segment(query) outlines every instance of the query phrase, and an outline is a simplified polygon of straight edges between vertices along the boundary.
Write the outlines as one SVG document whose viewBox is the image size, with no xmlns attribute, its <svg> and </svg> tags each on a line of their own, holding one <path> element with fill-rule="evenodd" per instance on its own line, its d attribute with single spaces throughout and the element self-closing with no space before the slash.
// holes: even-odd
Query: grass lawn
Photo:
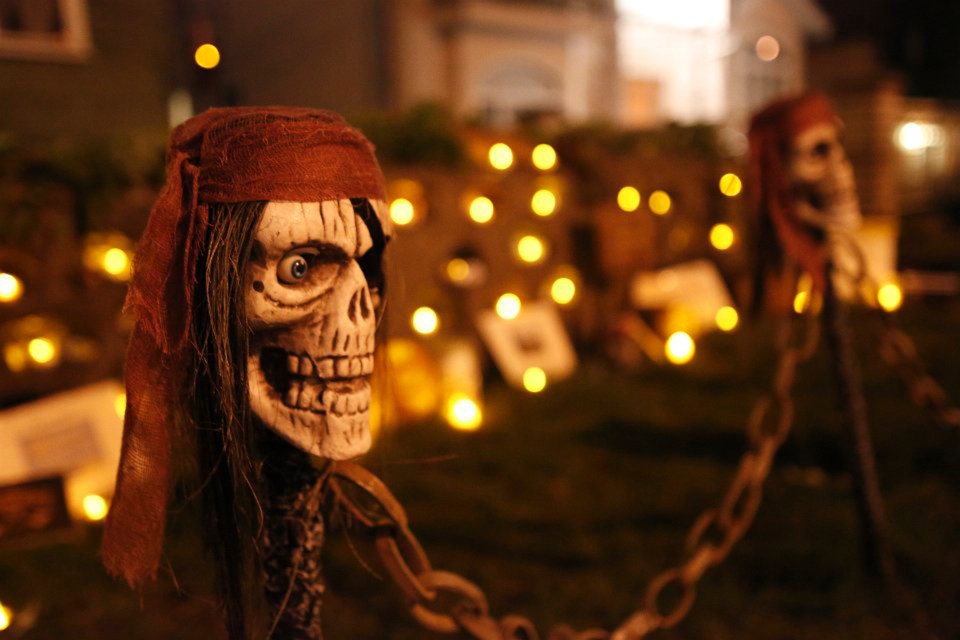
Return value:
<svg viewBox="0 0 960 640">
<path fill-rule="evenodd" d="M 434 421 L 385 434 L 366 461 L 407 507 L 413 527 L 436 567 L 460 573 L 484 588 L 495 614 L 518 612 L 533 618 L 542 631 L 561 621 L 579 628 L 617 625 L 636 609 L 649 579 L 680 560 L 686 531 L 701 510 L 718 502 L 745 447 L 743 425 L 754 399 L 768 384 L 775 356 L 769 327 L 760 326 L 702 339 L 695 362 L 681 368 L 650 368 L 630 373 L 618 372 L 586 360 L 574 378 L 534 396 L 494 387 L 486 399 L 486 425 L 477 433 L 463 434 Z M 776 461 L 756 523 L 725 563 L 705 575 L 693 611 L 678 627 L 652 637 L 697 639 L 924 638 L 914 621 L 889 604 L 861 570 L 857 526 L 830 369 L 822 346 L 819 356 L 798 371 L 796 428 Z M 100 528 L 88 527 L 66 540 L 0 551 L 0 601 L 38 616 L 27 638 L 222 638 L 212 601 L 209 570 L 198 545 L 193 510 L 185 507 L 172 520 L 167 556 L 177 580 L 165 575 L 139 597 L 105 577 L 96 560 Z M 960 638 L 960 436 L 929 423 L 908 400 L 895 372 L 879 361 L 865 317 L 855 317 L 874 438 L 899 571 L 940 638 Z M 434 638 L 411 623 L 396 589 L 364 568 L 343 536 L 336 532 L 328 542 L 326 624 L 331 640 Z M 960 402 L 960 300 L 909 304 L 902 318 L 928 363 L 955 402 Z"/>
</svg>

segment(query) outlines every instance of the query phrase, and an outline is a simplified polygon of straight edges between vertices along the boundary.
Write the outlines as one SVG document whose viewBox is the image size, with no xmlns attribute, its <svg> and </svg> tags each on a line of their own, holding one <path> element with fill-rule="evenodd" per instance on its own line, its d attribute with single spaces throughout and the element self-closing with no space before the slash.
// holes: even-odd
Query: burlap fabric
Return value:
<svg viewBox="0 0 960 640">
<path fill-rule="evenodd" d="M 792 198 L 784 160 L 793 138 L 814 125 L 825 123 L 837 123 L 838 119 L 828 99 L 819 93 L 808 93 L 775 101 L 755 115 L 751 120 L 749 132 L 750 160 L 754 209 L 759 216 L 769 216 L 783 251 L 811 275 L 816 289 L 822 291 L 825 284 L 826 248 L 816 231 L 803 224 L 791 214 Z"/>
<path fill-rule="evenodd" d="M 191 308 L 198 256 L 202 254 L 208 227 L 208 204 L 271 200 L 313 202 L 351 198 L 384 199 L 383 178 L 369 142 L 338 115 L 327 111 L 295 108 L 217 108 L 190 119 L 173 131 L 168 148 L 167 181 L 152 211 L 134 261 L 134 274 L 124 309 L 136 318 L 124 368 L 127 400 L 122 449 L 114 498 L 104 531 L 102 554 L 106 569 L 135 586 L 156 575 L 162 548 L 170 480 L 170 419 L 190 346 Z"/>
</svg>

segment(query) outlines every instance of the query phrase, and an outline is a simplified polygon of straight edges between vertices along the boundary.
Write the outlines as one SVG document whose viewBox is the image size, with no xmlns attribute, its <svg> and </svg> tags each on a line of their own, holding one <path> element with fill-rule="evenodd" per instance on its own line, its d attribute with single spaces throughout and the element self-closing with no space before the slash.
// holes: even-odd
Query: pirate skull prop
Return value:
<svg viewBox="0 0 960 640">
<path fill-rule="evenodd" d="M 269 428 L 306 453 L 332 459 L 348 459 L 365 453 L 372 443 L 369 423 L 374 346 L 379 300 L 379 257 L 373 237 L 384 238 L 382 229 L 371 230 L 368 224 L 378 225 L 376 216 L 361 217 L 349 199 L 318 202 L 271 201 L 266 205 L 255 233 L 247 279 L 246 310 L 252 332 L 248 369 L 249 400 L 254 413 Z M 356 200 L 358 208 L 370 201 Z"/>
<path fill-rule="evenodd" d="M 828 231 L 851 231 L 860 225 L 861 217 L 854 178 L 853 168 L 840 139 L 840 126 L 835 122 L 822 122 L 811 125 L 793 136 L 787 153 L 786 166 L 794 200 L 793 213 L 800 222 Z"/>
</svg>

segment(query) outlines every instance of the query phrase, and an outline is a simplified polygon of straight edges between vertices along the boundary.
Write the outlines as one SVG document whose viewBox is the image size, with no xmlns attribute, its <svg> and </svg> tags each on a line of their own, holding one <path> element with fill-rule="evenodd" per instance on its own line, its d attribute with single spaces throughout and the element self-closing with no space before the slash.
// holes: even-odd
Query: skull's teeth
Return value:
<svg viewBox="0 0 960 640">
<path fill-rule="evenodd" d="M 294 383 L 288 388 L 284 402 L 284 404 L 290 407 L 296 407 L 298 404 L 298 398 L 300 393 L 300 389 L 302 385 Z"/>
<path fill-rule="evenodd" d="M 354 377 L 371 374 L 373 370 L 373 355 L 326 357 L 316 360 L 308 356 L 298 356 L 291 354 L 287 357 L 288 365 L 288 373 L 306 378 L 317 378 L 324 379 L 337 377 L 342 378 Z"/>
<path fill-rule="evenodd" d="M 314 375 L 315 371 L 315 367 L 312 359 L 308 357 L 303 357 L 299 359 L 299 375 L 305 377 L 309 377 Z"/>
<path fill-rule="evenodd" d="M 283 404 L 292 409 L 306 410 L 314 412 L 335 414 L 341 416 L 358 416 L 370 410 L 371 400 L 369 387 L 358 391 L 336 391 L 308 381 L 301 380 L 292 382 L 283 399 Z"/>
<path fill-rule="evenodd" d="M 334 375 L 334 362 L 332 358 L 324 358 L 317 362 L 317 370 L 316 375 L 321 378 L 332 378 Z"/>
</svg>

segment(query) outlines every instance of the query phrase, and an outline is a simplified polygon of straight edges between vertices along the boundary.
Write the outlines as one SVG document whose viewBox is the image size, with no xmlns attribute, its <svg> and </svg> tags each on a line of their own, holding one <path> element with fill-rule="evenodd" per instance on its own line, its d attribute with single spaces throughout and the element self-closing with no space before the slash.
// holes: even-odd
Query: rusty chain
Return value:
<svg viewBox="0 0 960 640">
<path fill-rule="evenodd" d="M 835 261 L 838 276 L 847 280 L 868 308 L 879 310 L 882 330 L 878 352 L 886 362 L 897 370 L 907 389 L 910 399 L 942 426 L 960 430 L 960 409 L 952 405 L 944 389 L 928 372 L 911 337 L 899 328 L 895 315 L 878 308 L 879 283 L 868 273 L 865 257 L 862 250 L 853 237 L 847 234 L 837 234 L 831 238 L 832 251 L 841 253 L 841 259 Z"/>
<path fill-rule="evenodd" d="M 601 629 L 578 631 L 564 624 L 551 629 L 544 640 L 641 640 L 654 631 L 674 627 L 688 614 L 696 598 L 696 586 L 707 570 L 724 561 L 752 524 L 762 498 L 763 488 L 777 452 L 786 439 L 793 424 L 794 408 L 791 394 L 797 365 L 812 357 L 819 340 L 819 323 L 812 311 L 790 319 L 780 340 L 780 355 L 771 391 L 757 402 L 747 421 L 749 448 L 740 461 L 736 473 L 719 505 L 702 512 L 688 532 L 686 560 L 660 573 L 649 583 L 640 609 L 612 632 Z M 444 635 L 461 633 L 475 640 L 539 640 L 540 636 L 532 621 L 514 614 L 497 619 L 491 615 L 485 595 L 477 585 L 454 573 L 434 569 L 410 528 L 402 506 L 378 478 L 355 463 L 337 462 L 330 473 L 330 486 L 336 508 L 343 510 L 348 518 L 371 532 L 382 564 L 407 601 L 412 616 L 425 628 Z M 679 598 L 667 597 L 676 590 Z M 358 490 L 363 500 L 354 498 Z"/>
</svg>

